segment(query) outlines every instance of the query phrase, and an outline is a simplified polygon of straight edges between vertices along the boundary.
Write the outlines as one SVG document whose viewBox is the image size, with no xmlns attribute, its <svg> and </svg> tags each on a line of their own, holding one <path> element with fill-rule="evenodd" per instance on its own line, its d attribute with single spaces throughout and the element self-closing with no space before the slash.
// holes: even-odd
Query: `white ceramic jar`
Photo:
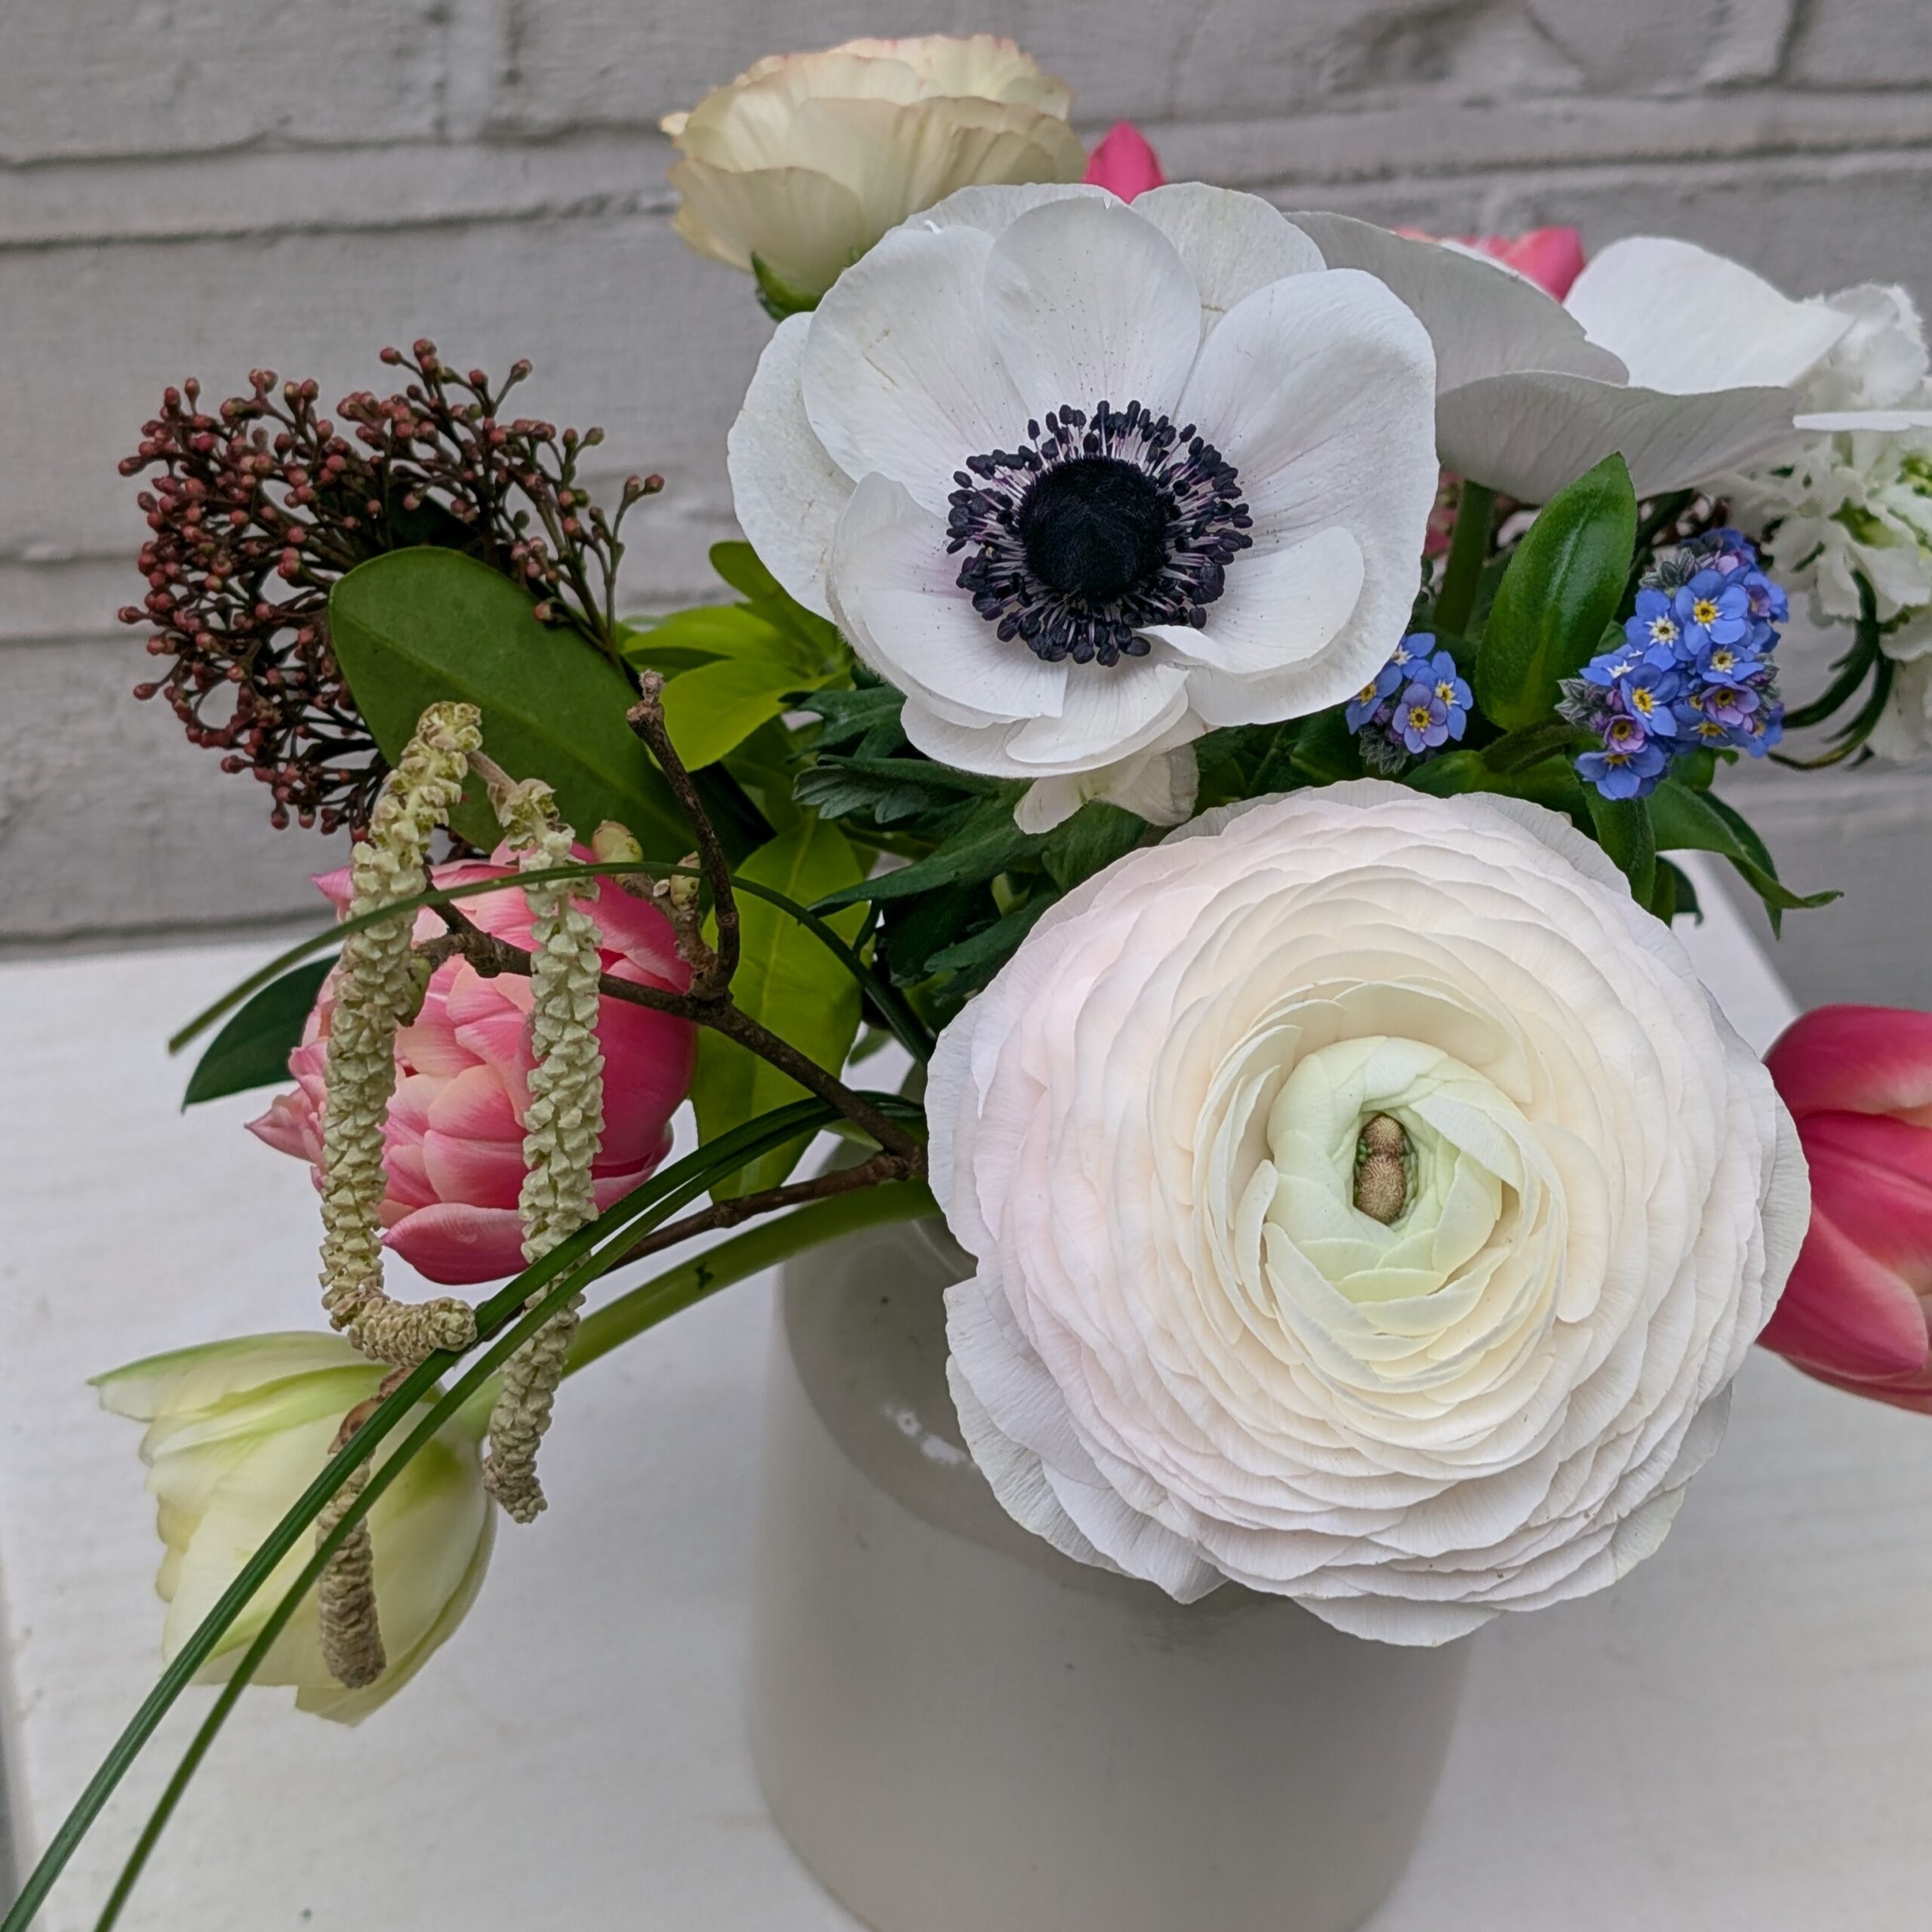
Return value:
<svg viewBox="0 0 1932 1932">
<path fill-rule="evenodd" d="M 964 1450 L 946 1383 L 943 1291 L 968 1264 L 937 1224 L 890 1226 L 795 1259 L 785 1270 L 771 1374 L 755 1606 L 752 1711 L 754 1752 L 777 1824 L 825 1887 L 878 1932 L 1352 1932 L 1393 1887 L 1412 1850 L 1456 1721 L 1468 1644 L 1417 1651 L 1366 1643 L 1334 1632 L 1294 1604 L 1229 1586 L 1185 1607 L 1149 1585 L 1074 1564 L 1009 1520 Z"/>
</svg>

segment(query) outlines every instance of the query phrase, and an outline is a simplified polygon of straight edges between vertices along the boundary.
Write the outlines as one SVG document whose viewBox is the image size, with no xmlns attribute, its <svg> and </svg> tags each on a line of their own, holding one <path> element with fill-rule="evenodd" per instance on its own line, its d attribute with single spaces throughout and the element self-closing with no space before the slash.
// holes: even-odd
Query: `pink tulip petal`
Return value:
<svg viewBox="0 0 1932 1932">
<path fill-rule="evenodd" d="M 667 1123 L 688 1090 L 695 1060 L 695 1032 L 688 1023 L 606 998 L 601 1003 L 598 1038 L 605 1057 L 605 1124 L 602 1155 L 610 1162 L 622 1164 L 655 1158 Z"/>
<path fill-rule="evenodd" d="M 515 1209 L 478 1208 L 460 1203 L 444 1203 L 417 1210 L 386 1231 L 383 1242 L 429 1280 L 448 1285 L 463 1285 L 506 1279 L 523 1266 L 521 1225 Z"/>
<path fill-rule="evenodd" d="M 1920 1126 L 1932 1128 L 1932 1014 L 1909 1010 L 1836 1004 L 1814 1009 L 1788 1027 L 1764 1057 L 1781 1095 L 1795 1116 L 1826 1110 L 1892 1115 Z"/>
<path fill-rule="evenodd" d="M 384 1225 L 392 1225 L 405 1214 L 432 1204 L 443 1197 L 429 1177 L 423 1140 L 418 1138 L 400 1138 L 392 1134 L 386 1136 L 383 1163 L 386 1181 L 383 1209 Z"/>
<path fill-rule="evenodd" d="M 352 900 L 352 891 L 350 870 L 346 866 L 327 872 L 312 876 L 312 882 L 340 913 L 346 913 Z"/>
<path fill-rule="evenodd" d="M 517 1206 L 526 1170 L 521 1138 L 514 1143 L 459 1137 L 432 1129 L 421 1142 L 424 1172 L 437 1199 L 447 1202 L 462 1202 L 483 1208 L 514 1209 Z"/>
<path fill-rule="evenodd" d="M 681 990 L 689 984 L 690 968 L 678 954 L 669 920 L 654 904 L 635 898 L 608 882 L 592 909 L 599 926 L 607 969 L 617 971 L 622 976 Z"/>
<path fill-rule="evenodd" d="M 1856 1377 L 1893 1377 L 1918 1372 L 1927 1363 L 1928 1337 L 1924 1310 L 1909 1287 L 1846 1236 L 1826 1214 L 1814 1205 L 1811 1223 L 1789 1284 L 1760 1340 L 1765 1347 L 1833 1374 Z"/>
<path fill-rule="evenodd" d="M 320 1160 L 322 1145 L 313 1112 L 303 1095 L 285 1094 L 274 1097 L 264 1114 L 247 1123 L 248 1131 L 269 1146 L 300 1159 L 312 1162 Z"/>
<path fill-rule="evenodd" d="M 1924 1371 L 1906 1377 L 1871 1380 L 1835 1374 L 1795 1358 L 1792 1365 L 1814 1379 L 1833 1388 L 1920 1414 L 1932 1414 L 1932 1372 Z"/>
<path fill-rule="evenodd" d="M 612 1206 L 648 1177 L 670 1144 L 669 1134 L 654 1159 L 617 1172 L 595 1174 L 592 1192 L 597 1208 L 601 1213 Z"/>
<path fill-rule="evenodd" d="M 446 1137 L 521 1143 L 524 1131 L 504 1082 L 494 1067 L 478 1065 L 441 1085 L 427 1109 L 427 1128 Z"/>
<path fill-rule="evenodd" d="M 1580 232 L 1577 228 L 1558 226 L 1538 229 L 1513 238 L 1496 236 L 1475 238 L 1475 245 L 1534 282 L 1560 300 L 1581 272 L 1585 260 Z"/>
<path fill-rule="evenodd" d="M 1102 186 L 1125 202 L 1165 183 L 1166 178 L 1155 150 L 1133 122 L 1119 121 L 1092 151 L 1083 180 L 1088 184 Z"/>
<path fill-rule="evenodd" d="M 1825 1204 L 1835 1225 L 1875 1260 L 1899 1274 L 1915 1292 L 1932 1292 L 1932 1131 L 1884 1117 L 1832 1113 L 1807 1115 L 1801 1134 L 1810 1170 L 1814 1199 Z"/>
</svg>

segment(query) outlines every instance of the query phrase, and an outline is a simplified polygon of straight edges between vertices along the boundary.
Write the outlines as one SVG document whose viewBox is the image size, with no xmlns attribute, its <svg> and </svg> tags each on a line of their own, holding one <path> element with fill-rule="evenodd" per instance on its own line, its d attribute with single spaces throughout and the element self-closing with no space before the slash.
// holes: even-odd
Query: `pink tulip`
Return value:
<svg viewBox="0 0 1932 1932">
<path fill-rule="evenodd" d="M 1124 121 L 1117 123 L 1092 152 L 1084 179 L 1086 183 L 1105 187 L 1123 200 L 1130 202 L 1144 192 L 1164 185 L 1167 179 L 1155 150 L 1133 123 Z"/>
<path fill-rule="evenodd" d="M 523 1266 L 518 1198 L 525 1172 L 522 1146 L 526 1076 L 533 1063 L 529 1038 L 530 982 L 515 974 L 486 979 L 463 959 L 449 959 L 433 974 L 419 1018 L 397 1036 L 397 1088 L 386 1133 L 385 1243 L 432 1281 L 466 1284 L 509 1278 Z M 608 1206 L 650 1174 L 669 1149 L 671 1118 L 689 1088 L 695 1055 L 695 1034 L 689 1023 L 607 997 L 601 1003 L 598 1032 L 605 1060 L 605 1128 L 594 1173 L 598 1206 Z M 605 971 L 623 980 L 681 990 L 690 980 L 663 913 L 605 879 L 594 902 Z M 250 1129 L 271 1146 L 315 1164 L 319 1185 L 328 1032 L 335 997 L 331 975 L 289 1063 L 297 1090 L 277 1097 Z M 462 901 L 467 915 L 481 930 L 524 947 L 531 943 L 531 916 L 522 893 L 507 891 Z M 499 858 L 435 867 L 434 882 L 442 887 L 513 872 Z M 340 909 L 348 903 L 346 870 L 320 876 L 315 883 Z M 419 938 L 444 930 L 435 914 L 418 918 Z"/>
<path fill-rule="evenodd" d="M 1572 227 L 1547 227 L 1530 231 L 1519 235 L 1467 235 L 1441 238 L 1421 229 L 1404 227 L 1395 231 L 1414 238 L 1451 241 L 1458 246 L 1487 255 L 1520 273 L 1559 300 L 1565 296 L 1583 268 L 1585 259 L 1580 230 Z"/>
<path fill-rule="evenodd" d="M 1838 1004 L 1808 1012 L 1785 1032 L 1765 1058 L 1780 1091 L 1795 1117 L 1809 1164 L 1814 1203 L 1810 1226 L 1789 1283 L 1761 1341 L 1820 1380 L 1900 1406 L 1932 1412 L 1932 1014 L 1904 1010 Z"/>
</svg>

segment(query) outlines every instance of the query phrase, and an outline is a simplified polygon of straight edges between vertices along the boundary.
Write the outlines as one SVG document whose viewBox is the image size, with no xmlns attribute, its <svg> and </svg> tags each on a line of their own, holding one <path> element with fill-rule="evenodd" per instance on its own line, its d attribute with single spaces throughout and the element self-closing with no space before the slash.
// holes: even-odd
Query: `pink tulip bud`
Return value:
<svg viewBox="0 0 1932 1932">
<path fill-rule="evenodd" d="M 1103 186 L 1124 201 L 1131 201 L 1144 192 L 1164 185 L 1167 179 L 1155 150 L 1133 123 L 1124 121 L 1117 123 L 1092 151 L 1084 178 L 1087 183 Z"/>
<path fill-rule="evenodd" d="M 448 960 L 432 975 L 418 1019 L 397 1035 L 397 1086 L 385 1136 L 384 1242 L 426 1277 L 443 1284 L 472 1284 L 508 1278 L 523 1266 L 518 1201 L 525 1172 L 522 1145 L 531 1052 L 529 980 L 509 973 L 486 979 L 460 958 Z M 601 1002 L 597 1036 L 605 1057 L 605 1131 L 593 1172 L 598 1208 L 608 1207 L 650 1174 L 669 1149 L 671 1118 L 688 1091 L 694 1064 L 695 1033 L 688 1022 L 606 996 Z M 681 991 L 690 977 L 662 912 L 602 880 L 593 903 L 604 971 L 619 978 Z M 269 1145 L 315 1164 L 319 1185 L 328 1034 L 335 996 L 331 975 L 289 1063 L 297 1088 L 277 1097 L 250 1129 Z M 528 949 L 532 919 L 523 893 L 508 890 L 462 901 L 468 916 L 485 931 Z M 469 860 L 434 869 L 438 887 L 514 875 L 500 856 L 488 863 Z M 340 909 L 348 903 L 346 870 L 319 877 L 316 884 Z M 443 930 L 435 914 L 419 916 L 419 939 Z"/>
<path fill-rule="evenodd" d="M 1521 274 L 1559 300 L 1566 295 L 1586 261 L 1580 231 L 1574 227 L 1547 227 L 1512 236 L 1497 235 L 1438 237 L 1418 229 L 1403 227 L 1395 232 L 1418 239 L 1447 241 L 1457 247 L 1491 257 Z"/>
<path fill-rule="evenodd" d="M 1842 1004 L 1814 1010 L 1789 1027 L 1765 1057 L 1780 1094 L 1794 1115 L 1810 1167 L 1814 1208 L 1810 1229 L 1789 1284 L 1761 1341 L 1820 1380 L 1896 1404 L 1932 1414 L 1932 1014 Z"/>
</svg>

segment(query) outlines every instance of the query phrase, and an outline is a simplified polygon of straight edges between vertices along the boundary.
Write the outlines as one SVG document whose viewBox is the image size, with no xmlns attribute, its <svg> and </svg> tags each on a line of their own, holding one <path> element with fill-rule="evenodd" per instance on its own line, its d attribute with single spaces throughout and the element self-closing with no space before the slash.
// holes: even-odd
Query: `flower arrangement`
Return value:
<svg viewBox="0 0 1932 1932">
<path fill-rule="evenodd" d="M 294 1684 L 304 1709 L 355 1720 L 403 1688 L 482 1586 L 497 1509 L 528 1523 L 565 1377 L 703 1296 L 801 1249 L 880 1222 L 942 1214 L 974 1268 L 946 1296 L 950 1383 L 970 1450 L 1005 1509 L 1062 1552 L 1192 1600 L 1233 1578 L 1359 1635 L 1413 1645 L 1605 1586 L 1654 1551 L 1722 1430 L 1730 1381 L 1758 1337 L 1839 1386 L 1924 1407 L 1927 1119 L 1922 1017 L 1826 1009 L 1758 1061 L 1718 1016 L 1670 928 L 1697 906 L 1677 853 L 1721 856 L 1779 918 L 1833 896 L 1795 892 L 1716 781 L 1740 757 L 1823 764 L 1932 743 L 1932 383 L 1917 315 L 1894 288 L 1791 300 L 1735 262 L 1659 237 L 1584 253 L 1576 232 L 1440 240 L 1163 177 L 1151 146 L 1122 126 L 1088 155 L 1067 124 L 1070 94 L 1006 41 L 876 41 L 761 61 L 666 125 L 685 239 L 749 277 L 776 322 L 727 444 L 741 541 L 712 552 L 729 600 L 649 617 L 619 614 L 623 519 L 665 486 L 640 473 L 601 508 L 583 473 L 598 437 L 506 412 L 511 390 L 422 342 L 383 355 L 404 386 L 320 413 L 315 384 L 263 372 L 214 408 L 185 383 L 143 435 L 144 626 L 188 735 L 269 786 L 273 819 L 353 833 L 351 864 L 318 880 L 338 918 L 183 1030 L 177 1047 L 221 1023 L 189 1085 L 192 1102 L 295 1078 L 253 1131 L 315 1171 L 329 1328 L 194 1346 L 102 1377 L 103 1404 L 140 1421 L 165 1538 L 165 1674 L 5 1923 L 23 1927 L 131 1756 L 190 1680 L 223 1681 L 189 1769 L 248 1681 Z M 1775 652 L 1795 592 L 1851 635 L 1826 690 L 1788 704 Z M 605 1277 L 703 1234 L 718 1243 L 583 1313 Z M 385 1282 L 388 1253 L 454 1291 L 412 1303 Z M 800 1177 L 805 1147 L 832 1128 L 857 1158 Z M 875 1048 L 910 1062 L 906 1079 L 859 1084 Z M 691 1100 L 695 1149 L 671 1161 L 671 1117 Z"/>
</svg>

